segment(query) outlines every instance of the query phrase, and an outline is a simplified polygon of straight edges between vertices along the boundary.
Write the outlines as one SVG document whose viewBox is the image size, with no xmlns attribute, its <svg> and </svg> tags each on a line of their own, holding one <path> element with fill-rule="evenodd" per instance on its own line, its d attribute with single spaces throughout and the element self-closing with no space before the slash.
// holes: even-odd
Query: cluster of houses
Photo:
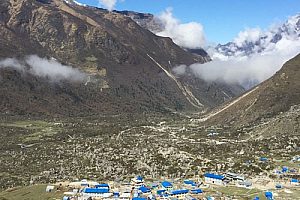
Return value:
<svg viewBox="0 0 300 200">
<path fill-rule="evenodd" d="M 181 199 L 196 200 L 201 196 L 202 198 L 203 193 L 202 189 L 198 188 L 198 184 L 191 180 L 186 180 L 183 182 L 184 188 L 175 188 L 173 184 L 168 181 L 163 181 L 158 183 L 153 183 L 147 186 L 146 185 L 142 177 L 138 176 L 131 180 L 131 183 L 124 183 L 118 188 L 111 189 L 109 184 L 100 184 L 95 182 L 91 182 L 84 180 L 78 182 L 74 182 L 69 185 L 73 190 L 73 192 L 66 192 L 62 200 L 73 200 L 71 199 L 82 200 L 102 199 L 111 200 L 143 200 L 166 199 Z"/>
<path fill-rule="evenodd" d="M 192 180 L 185 180 L 180 184 L 173 185 L 173 183 L 165 180 L 160 182 L 156 182 L 146 185 L 142 177 L 138 176 L 132 179 L 130 183 L 122 183 L 119 187 L 115 187 L 111 188 L 109 184 L 102 184 L 85 180 L 80 181 L 71 183 L 70 182 L 69 186 L 73 190 L 70 192 L 65 192 L 64 200 L 70 200 L 74 199 L 83 200 L 97 199 L 114 200 L 135 200 L 174 199 L 184 199 L 188 200 L 205 199 L 211 199 L 211 197 L 205 197 L 204 193 L 202 188 L 207 187 L 211 184 L 220 185 L 225 185 L 232 181 L 238 181 L 245 182 L 244 177 L 237 174 L 232 173 L 228 173 L 224 175 L 220 175 L 211 173 L 205 173 L 204 176 L 204 183 L 200 182 L 196 182 Z"/>
<path fill-rule="evenodd" d="M 222 175 L 213 173 L 204 173 L 204 182 L 196 182 L 192 180 L 185 180 L 180 184 L 173 185 L 173 183 L 165 180 L 163 181 L 150 183 L 146 184 L 141 176 L 138 176 L 132 179 L 130 183 L 118 183 L 121 185 L 110 187 L 110 184 L 104 183 L 98 184 L 100 183 L 84 180 L 71 183 L 68 186 L 73 190 L 70 192 L 65 192 L 64 200 L 92 200 L 96 199 L 109 200 L 153 200 L 157 199 L 162 200 L 178 199 L 180 200 L 213 199 L 213 198 L 204 194 L 203 188 L 208 187 L 211 185 L 224 186 L 230 184 L 234 184 L 237 186 L 249 188 L 252 186 L 251 182 L 247 181 L 244 176 L 233 173 L 226 173 Z M 273 195 L 272 192 L 266 192 L 265 195 L 267 199 L 273 199 Z M 299 180 L 295 179 L 291 179 L 291 184 L 299 185 Z M 259 199 L 257 196 L 255 200 Z"/>
</svg>

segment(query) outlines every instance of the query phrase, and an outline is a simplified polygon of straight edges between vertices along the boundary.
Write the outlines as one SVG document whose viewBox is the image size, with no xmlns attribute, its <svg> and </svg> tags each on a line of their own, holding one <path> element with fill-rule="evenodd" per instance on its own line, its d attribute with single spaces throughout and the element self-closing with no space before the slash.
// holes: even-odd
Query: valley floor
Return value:
<svg viewBox="0 0 300 200">
<path fill-rule="evenodd" d="M 124 117 L 118 116 L 90 118 L 73 118 L 62 120 L 2 119 L 0 125 L 0 137 L 4 139 L 0 147 L 0 186 L 2 191 L 10 188 L 35 184 L 45 184 L 84 178 L 100 181 L 130 180 L 130 178 L 138 174 L 148 178 L 160 180 L 163 176 L 166 179 L 200 177 L 206 172 L 213 172 L 222 174 L 228 172 L 234 172 L 246 176 L 255 186 L 257 177 L 266 177 L 274 182 L 271 187 L 282 181 L 288 181 L 292 178 L 299 178 L 300 162 L 292 159 L 300 155 L 300 132 L 292 132 L 288 135 L 284 134 L 273 134 L 266 131 L 260 135 L 258 130 L 262 130 L 264 125 L 256 126 L 250 130 L 246 128 L 233 132 L 229 126 L 221 125 L 207 127 L 197 121 L 184 116 L 175 114 L 168 116 L 156 116 Z M 275 172 L 281 170 L 287 166 L 291 173 L 280 174 Z M 216 191 L 231 191 L 230 188 L 215 188 Z M 268 189 L 261 187 L 261 191 Z M 274 119 L 268 123 L 274 123 Z"/>
</svg>

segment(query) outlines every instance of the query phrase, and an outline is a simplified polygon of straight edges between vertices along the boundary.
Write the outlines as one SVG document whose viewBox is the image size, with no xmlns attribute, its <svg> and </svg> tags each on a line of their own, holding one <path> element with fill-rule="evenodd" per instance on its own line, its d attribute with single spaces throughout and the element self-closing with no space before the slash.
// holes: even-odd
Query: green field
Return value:
<svg viewBox="0 0 300 200">
<path fill-rule="evenodd" d="M 0 192 L 0 200 L 57 200 L 55 199 L 59 200 L 62 199 L 63 195 L 63 192 L 57 191 L 52 192 L 50 193 L 46 193 L 45 188 L 46 190 L 46 185 L 34 185 L 32 186 L 24 187 L 20 188 L 16 188 Z"/>
</svg>

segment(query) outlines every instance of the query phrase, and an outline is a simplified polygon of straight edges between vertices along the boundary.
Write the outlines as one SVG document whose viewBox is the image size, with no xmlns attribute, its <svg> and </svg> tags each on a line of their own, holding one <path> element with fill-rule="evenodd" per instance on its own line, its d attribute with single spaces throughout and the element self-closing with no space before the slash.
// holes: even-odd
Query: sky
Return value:
<svg viewBox="0 0 300 200">
<path fill-rule="evenodd" d="M 183 23 L 194 22 L 202 23 L 206 39 L 209 43 L 219 43 L 223 44 L 233 40 L 237 36 L 239 32 L 247 28 L 256 28 L 267 29 L 270 25 L 285 21 L 290 16 L 300 13 L 300 0 L 116 0 L 117 2 L 114 8 L 117 10 L 129 10 L 141 12 L 151 13 L 155 15 L 159 15 L 168 8 L 173 8 L 172 12 L 175 17 Z M 94 6 L 100 7 L 99 0 L 77 0 L 78 2 Z"/>
</svg>

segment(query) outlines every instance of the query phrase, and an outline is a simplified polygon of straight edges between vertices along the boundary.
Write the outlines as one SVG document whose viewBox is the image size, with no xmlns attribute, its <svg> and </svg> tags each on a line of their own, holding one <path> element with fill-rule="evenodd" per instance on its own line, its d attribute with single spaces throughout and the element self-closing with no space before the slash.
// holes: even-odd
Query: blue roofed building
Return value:
<svg viewBox="0 0 300 200">
<path fill-rule="evenodd" d="M 264 162 L 268 161 L 268 158 L 264 157 L 260 157 L 260 159 L 258 159 L 262 162 Z"/>
<path fill-rule="evenodd" d="M 108 184 L 104 183 L 100 184 L 95 185 L 95 188 L 101 189 L 105 189 L 109 190 L 109 188 L 110 188 Z"/>
<path fill-rule="evenodd" d="M 92 198 L 98 197 L 101 198 L 108 198 L 114 195 L 112 194 L 114 193 L 109 193 L 109 189 L 105 188 L 84 188 L 82 191 L 82 195 L 83 199 L 87 199 L 91 197 Z"/>
<path fill-rule="evenodd" d="M 132 198 L 132 200 L 147 200 L 147 198 L 141 197 L 136 197 Z"/>
<path fill-rule="evenodd" d="M 132 187 L 137 188 L 142 187 L 140 186 L 144 186 L 144 181 L 142 177 L 140 176 L 138 176 L 134 178 L 131 180 L 131 183 Z"/>
<path fill-rule="evenodd" d="M 142 186 L 139 188 L 139 192 L 140 191 L 143 193 L 150 193 L 151 191 L 148 187 Z"/>
<path fill-rule="evenodd" d="M 196 189 L 191 189 L 190 192 L 192 194 L 201 194 L 204 192 L 200 189 L 198 188 Z"/>
<path fill-rule="evenodd" d="M 288 173 L 289 171 L 288 167 L 284 166 L 282 168 L 282 173 Z"/>
<path fill-rule="evenodd" d="M 173 187 L 172 183 L 171 183 L 167 181 L 163 181 L 162 183 L 161 181 L 161 185 L 163 189 L 168 190 L 168 191 L 173 189 Z"/>
<path fill-rule="evenodd" d="M 273 200 L 273 193 L 269 191 L 267 191 L 266 193 L 265 191 L 265 196 L 267 200 Z"/>
<path fill-rule="evenodd" d="M 169 192 L 169 196 L 175 198 L 181 199 L 185 198 L 185 197 L 189 192 L 189 190 L 187 189 L 179 189 L 177 190 L 173 190 Z"/>
<path fill-rule="evenodd" d="M 197 185 L 194 181 L 190 180 L 184 180 L 184 184 L 192 187 L 196 187 Z"/>
<path fill-rule="evenodd" d="M 296 186 L 300 185 L 299 182 L 299 180 L 297 179 L 291 179 L 291 184 L 294 185 L 298 185 Z"/>
<path fill-rule="evenodd" d="M 225 179 L 225 176 L 211 173 L 206 173 L 204 174 L 205 182 L 209 184 L 223 185 L 226 184 L 222 181 Z"/>
</svg>

